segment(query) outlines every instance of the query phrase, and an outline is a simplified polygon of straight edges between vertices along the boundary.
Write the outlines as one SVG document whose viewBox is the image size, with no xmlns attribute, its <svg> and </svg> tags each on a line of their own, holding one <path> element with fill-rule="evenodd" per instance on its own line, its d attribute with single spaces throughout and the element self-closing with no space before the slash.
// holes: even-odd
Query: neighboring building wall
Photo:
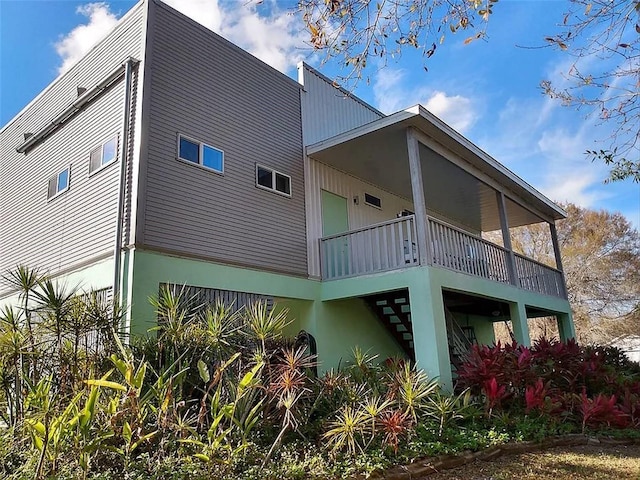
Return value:
<svg viewBox="0 0 640 480">
<path fill-rule="evenodd" d="M 115 232 L 118 179 L 119 175 L 118 160 L 89 177 L 89 151 L 116 134 L 121 141 L 124 98 L 124 83 L 122 78 L 79 112 L 48 138 L 25 154 L 16 152 L 16 148 L 24 142 L 23 134 L 36 132 L 48 124 L 77 99 L 77 87 L 92 88 L 130 57 L 141 58 L 144 5 L 140 4 L 130 11 L 109 36 L 92 49 L 84 58 L 45 90 L 0 132 L 0 150 L 0 272 L 22 264 L 39 268 L 53 274 L 73 270 L 107 256 L 112 252 Z M 47 191 L 49 178 L 70 165 L 69 190 L 48 202 Z M 0 285 L 0 296 L 7 293 Z"/>
<path fill-rule="evenodd" d="M 397 196 L 355 177 L 342 172 L 334 168 L 310 159 L 307 186 L 307 211 L 309 275 L 313 277 L 320 277 L 319 240 L 323 236 L 322 225 L 321 191 L 325 190 L 346 198 L 350 229 L 354 229 L 396 218 L 397 214 L 405 210 L 413 210 L 413 204 L 408 200 Z M 373 195 L 381 199 L 382 209 L 376 208 L 364 203 L 364 196 L 365 192 Z M 356 196 L 358 197 L 358 205 L 353 201 Z"/>
<path fill-rule="evenodd" d="M 150 56 L 147 73 L 151 77 L 149 107 L 145 111 L 148 121 L 148 156 L 140 174 L 146 181 L 144 217 L 136 242 L 151 249 L 218 262 L 307 276 L 304 195 L 303 151 L 302 147 L 299 85 L 259 60 L 169 7 L 152 0 L 150 15 Z M 178 160 L 177 143 L 178 132 L 224 151 L 224 175 Z M 291 177 L 291 198 L 257 188 L 255 177 L 256 164 L 261 164 Z"/>
</svg>

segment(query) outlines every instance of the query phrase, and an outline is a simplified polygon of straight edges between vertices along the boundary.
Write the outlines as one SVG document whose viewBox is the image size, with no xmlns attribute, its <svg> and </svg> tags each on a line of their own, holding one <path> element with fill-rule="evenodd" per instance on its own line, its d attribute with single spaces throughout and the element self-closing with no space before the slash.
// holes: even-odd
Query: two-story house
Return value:
<svg viewBox="0 0 640 480">
<path fill-rule="evenodd" d="M 562 339 L 574 336 L 554 222 L 564 217 L 564 211 L 420 105 L 388 116 L 343 91 L 311 67 L 301 63 L 297 82 L 157 0 L 143 0 L 122 18 L 113 31 L 72 68 L 54 81 L 0 131 L 0 271 L 23 264 L 42 269 L 67 284 L 116 293 L 127 309 L 127 331 L 143 335 L 157 320 L 147 297 L 157 294 L 161 284 L 184 285 L 210 299 L 235 300 L 238 306 L 262 297 L 290 310 L 293 333 L 304 329 L 315 337 L 322 369 L 334 367 L 357 345 L 386 357 L 403 355 L 451 386 L 451 361 L 470 341 L 493 342 L 493 322 L 510 320 L 518 342 L 529 343 L 527 318 L 555 315 Z M 558 262 L 554 269 L 512 252 L 509 231 L 514 227 L 547 222 Z M 15 303 L 16 292 L 1 285 L 1 304 Z M 483 233 L 501 231 L 501 246 L 485 240 Z"/>
</svg>

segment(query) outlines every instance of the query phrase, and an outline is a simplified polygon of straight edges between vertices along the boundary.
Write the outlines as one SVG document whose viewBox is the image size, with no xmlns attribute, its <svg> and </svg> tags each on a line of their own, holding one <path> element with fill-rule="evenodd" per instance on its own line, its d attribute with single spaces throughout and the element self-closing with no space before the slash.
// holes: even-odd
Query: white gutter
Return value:
<svg viewBox="0 0 640 480">
<path fill-rule="evenodd" d="M 121 262 L 122 239 L 126 176 L 127 157 L 129 140 L 131 97 L 131 81 L 133 65 L 139 62 L 131 57 L 130 57 L 124 64 L 124 85 L 125 91 L 123 121 L 123 131 L 121 136 L 119 161 L 120 167 L 120 172 L 118 184 L 118 198 L 116 228 L 114 244 L 114 268 L 113 287 L 112 289 L 114 302 L 120 303 L 120 284 Z"/>
</svg>

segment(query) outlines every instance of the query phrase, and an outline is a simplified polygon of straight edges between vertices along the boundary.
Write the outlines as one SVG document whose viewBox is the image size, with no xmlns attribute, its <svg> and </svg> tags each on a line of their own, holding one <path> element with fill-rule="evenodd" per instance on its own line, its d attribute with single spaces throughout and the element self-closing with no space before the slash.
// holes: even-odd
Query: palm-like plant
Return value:
<svg viewBox="0 0 640 480">
<path fill-rule="evenodd" d="M 9 413 L 8 424 L 15 426 L 23 417 L 22 380 L 24 373 L 23 357 L 28 345 L 28 337 L 21 326 L 20 314 L 12 308 L 7 306 L 0 314 L 0 369 L 2 373 L 3 387 Z"/>
<path fill-rule="evenodd" d="M 11 270 L 1 277 L 11 287 L 15 288 L 20 292 L 19 297 L 22 302 L 21 308 L 22 308 L 27 328 L 29 349 L 33 351 L 35 347 L 34 333 L 30 305 L 30 296 L 37 285 L 44 281 L 46 277 L 37 269 L 32 269 L 24 265 L 19 265 L 13 270 Z M 29 370 L 34 370 L 36 365 L 31 365 Z"/>
<path fill-rule="evenodd" d="M 241 311 L 234 309 L 234 305 L 225 305 L 221 300 L 217 300 L 215 305 L 209 305 L 197 315 L 197 321 L 193 323 L 193 335 L 201 339 L 205 346 L 205 350 L 210 353 L 214 360 L 223 358 L 228 354 L 235 350 L 233 343 L 235 338 L 239 331 L 240 327 Z"/>
<path fill-rule="evenodd" d="M 456 420 L 465 418 L 470 410 L 475 407 L 471 401 L 471 394 L 468 388 L 458 395 L 454 396 L 443 394 L 439 391 L 429 397 L 429 403 L 427 404 L 425 412 L 427 416 L 435 419 L 438 423 L 438 437 L 442 437 L 445 429 Z"/>
<path fill-rule="evenodd" d="M 362 441 L 363 437 L 367 431 L 369 423 L 369 418 L 366 412 L 360 408 L 347 405 L 341 408 L 336 417 L 329 425 L 329 429 L 323 436 L 331 450 L 334 452 L 345 450 L 351 455 L 355 455 L 359 451 L 363 451 Z"/>
<path fill-rule="evenodd" d="M 245 315 L 247 324 L 245 334 L 256 339 L 259 343 L 261 347 L 260 355 L 264 358 L 266 351 L 266 342 L 269 340 L 274 340 L 281 337 L 285 327 L 292 322 L 288 318 L 288 309 L 277 310 L 274 308 L 269 309 L 265 301 L 260 300 L 250 305 L 246 310 Z"/>
<path fill-rule="evenodd" d="M 395 388 L 397 388 L 397 401 L 403 407 L 405 412 L 416 422 L 420 413 L 429 405 L 429 397 L 437 391 L 439 387 L 437 379 L 429 379 L 423 371 L 412 368 L 409 364 L 405 364 L 402 368 L 397 371 L 395 375 Z"/>
<path fill-rule="evenodd" d="M 68 371 L 69 364 L 65 360 L 64 340 L 69 332 L 69 321 L 74 299 L 78 291 L 78 287 L 69 287 L 65 284 L 47 278 L 40 282 L 32 293 L 35 303 L 34 311 L 38 314 L 44 334 L 43 348 L 49 347 L 49 352 L 43 351 L 44 356 L 49 359 L 49 364 L 42 369 L 56 374 L 54 378 L 61 388 L 69 390 L 71 378 Z M 53 345 L 47 341 L 47 337 L 53 337 Z"/>
</svg>

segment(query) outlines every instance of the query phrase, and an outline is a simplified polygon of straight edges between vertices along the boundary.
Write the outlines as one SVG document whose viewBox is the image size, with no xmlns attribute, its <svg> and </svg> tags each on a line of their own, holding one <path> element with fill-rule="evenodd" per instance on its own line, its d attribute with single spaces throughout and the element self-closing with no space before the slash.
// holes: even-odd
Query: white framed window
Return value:
<svg viewBox="0 0 640 480">
<path fill-rule="evenodd" d="M 91 150 L 89 161 L 89 176 L 115 161 L 117 157 L 118 138 L 117 134 L 104 142 L 100 145 Z"/>
<path fill-rule="evenodd" d="M 179 134 L 178 137 L 178 158 L 183 161 L 200 166 L 218 173 L 224 173 L 224 151 L 204 143 Z"/>
<path fill-rule="evenodd" d="M 52 176 L 48 179 L 48 189 L 47 200 L 50 200 L 60 195 L 69 189 L 70 181 L 70 167 L 67 167 L 56 174 Z"/>
<path fill-rule="evenodd" d="M 291 195 L 291 176 L 276 171 L 268 167 L 256 164 L 256 187 L 267 190 L 290 197 Z"/>
<path fill-rule="evenodd" d="M 365 204 L 380 209 L 382 209 L 381 203 L 381 199 L 380 198 L 365 192 Z"/>
</svg>

